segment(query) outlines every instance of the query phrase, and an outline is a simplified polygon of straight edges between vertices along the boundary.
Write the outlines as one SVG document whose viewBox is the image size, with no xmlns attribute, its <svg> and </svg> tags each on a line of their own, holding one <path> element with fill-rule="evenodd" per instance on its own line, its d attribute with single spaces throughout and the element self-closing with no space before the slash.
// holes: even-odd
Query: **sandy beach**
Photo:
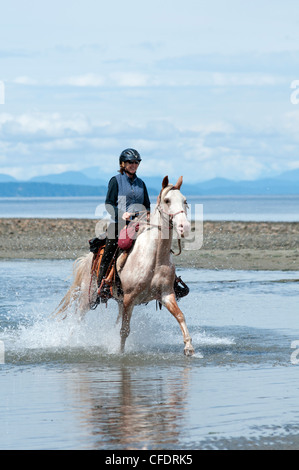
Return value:
<svg viewBox="0 0 299 470">
<path fill-rule="evenodd" d="M 183 251 L 181 255 L 175 258 L 176 266 L 209 269 L 277 270 L 299 270 L 299 223 L 247 222 L 207 222 L 203 226 L 203 244 L 201 250 L 191 251 Z M 84 219 L 5 219 L 0 219 L 0 259 L 75 259 L 89 251 L 88 240 L 95 236 L 96 220 Z"/>
</svg>

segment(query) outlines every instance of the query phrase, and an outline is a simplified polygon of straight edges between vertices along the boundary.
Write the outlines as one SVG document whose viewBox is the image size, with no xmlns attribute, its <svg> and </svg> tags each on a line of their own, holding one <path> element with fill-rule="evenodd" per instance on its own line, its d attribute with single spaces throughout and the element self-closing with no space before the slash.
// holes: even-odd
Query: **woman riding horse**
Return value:
<svg viewBox="0 0 299 470">
<path fill-rule="evenodd" d="M 127 257 L 125 264 L 121 264 L 121 256 L 116 263 L 116 268 L 122 287 L 120 292 L 116 283 L 112 284 L 112 296 L 117 301 L 119 312 L 118 319 L 122 319 L 122 325 L 120 330 L 121 342 L 121 352 L 124 352 L 126 340 L 130 332 L 130 323 L 133 310 L 136 305 L 146 304 L 153 300 L 162 304 L 173 315 L 180 325 L 185 345 L 184 352 L 188 356 L 194 354 L 194 350 L 184 315 L 177 304 L 177 296 L 175 290 L 175 268 L 171 255 L 171 248 L 174 234 L 180 238 L 187 237 L 190 232 L 191 225 L 187 218 L 187 200 L 180 190 L 183 180 L 182 175 L 175 185 L 169 183 L 167 175 L 162 182 L 162 188 L 158 197 L 156 206 L 149 221 L 140 220 L 140 228 L 135 242 Z M 76 260 L 74 264 L 74 277 L 73 282 L 68 291 L 57 307 L 55 314 L 67 316 L 67 311 L 73 303 L 77 314 L 81 320 L 87 312 L 91 309 L 98 292 L 97 280 L 93 273 L 92 268 L 94 260 L 94 253 L 90 252 Z M 137 166 L 133 166 L 135 170 L 130 172 L 135 175 Z M 123 214 L 130 211 L 124 209 Z M 116 207 L 120 210 L 119 202 Z"/>
<path fill-rule="evenodd" d="M 150 213 L 150 201 L 145 183 L 136 175 L 137 169 L 141 161 L 141 157 L 137 150 L 129 148 L 122 151 L 119 158 L 120 169 L 119 174 L 113 177 L 109 181 L 105 204 L 107 210 L 111 216 L 112 220 L 107 231 L 106 245 L 102 259 L 97 281 L 98 285 L 98 295 L 97 302 L 106 298 L 105 290 L 101 290 L 100 287 L 103 279 L 106 275 L 110 264 L 117 247 L 119 232 L 124 225 L 130 221 L 134 214 L 142 209 Z"/>
</svg>

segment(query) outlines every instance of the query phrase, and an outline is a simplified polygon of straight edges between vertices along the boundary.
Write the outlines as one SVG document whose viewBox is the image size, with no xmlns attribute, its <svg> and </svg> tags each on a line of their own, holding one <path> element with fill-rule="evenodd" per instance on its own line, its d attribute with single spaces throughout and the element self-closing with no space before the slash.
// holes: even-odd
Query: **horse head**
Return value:
<svg viewBox="0 0 299 470">
<path fill-rule="evenodd" d="M 191 227 L 190 223 L 187 218 L 187 204 L 186 197 L 181 193 L 180 189 L 182 185 L 183 179 L 181 175 L 175 185 L 169 184 L 168 176 L 165 176 L 162 183 L 162 188 L 160 194 L 158 198 L 158 206 L 160 211 L 164 216 L 168 215 L 168 219 L 171 227 L 175 229 L 177 233 L 179 238 L 183 238 L 184 236 L 188 236 Z"/>
</svg>

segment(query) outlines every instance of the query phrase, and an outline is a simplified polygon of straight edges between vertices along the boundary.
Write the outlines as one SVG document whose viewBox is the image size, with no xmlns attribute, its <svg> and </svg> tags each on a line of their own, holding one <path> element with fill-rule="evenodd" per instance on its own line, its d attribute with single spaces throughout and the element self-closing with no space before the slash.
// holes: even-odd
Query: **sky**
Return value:
<svg viewBox="0 0 299 470">
<path fill-rule="evenodd" d="M 143 157 L 138 172 L 146 181 L 146 176 L 168 176 L 176 180 L 182 174 L 189 183 L 220 177 L 236 180 L 252 180 L 276 175 L 299 167 L 299 20 L 297 0 L 163 0 L 146 2 L 141 0 L 50 0 L 11 0 L 0 4 L 0 172 L 25 180 L 35 176 L 92 168 L 91 177 L 106 177 L 114 175 L 118 168 L 118 156 L 124 148 L 134 147 Z"/>
</svg>

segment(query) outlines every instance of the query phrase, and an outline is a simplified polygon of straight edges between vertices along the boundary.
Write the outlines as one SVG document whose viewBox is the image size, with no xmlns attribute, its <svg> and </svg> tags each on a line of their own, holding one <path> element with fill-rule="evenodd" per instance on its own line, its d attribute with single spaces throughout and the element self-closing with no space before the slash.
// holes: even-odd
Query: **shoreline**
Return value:
<svg viewBox="0 0 299 470">
<path fill-rule="evenodd" d="M 177 267 L 203 269 L 264 270 L 295 271 L 299 270 L 299 222 L 249 222 L 227 221 L 203 221 L 203 244 L 201 249 L 192 251 L 183 250 L 181 255 L 174 258 L 174 262 Z M 5 218 L 0 220 L 0 260 L 17 259 L 68 259 L 73 260 L 89 252 L 88 240 L 94 237 L 97 221 L 93 219 L 53 219 Z M 174 241 L 174 251 L 177 252 L 177 245 Z"/>
</svg>

